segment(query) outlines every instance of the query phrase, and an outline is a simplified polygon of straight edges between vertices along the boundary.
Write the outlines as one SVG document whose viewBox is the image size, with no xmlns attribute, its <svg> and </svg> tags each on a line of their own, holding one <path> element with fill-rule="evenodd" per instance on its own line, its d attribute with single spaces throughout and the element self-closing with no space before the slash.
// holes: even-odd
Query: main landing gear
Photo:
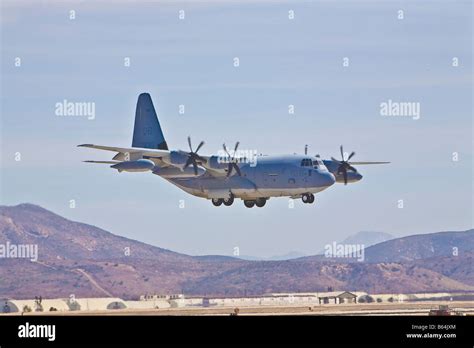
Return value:
<svg viewBox="0 0 474 348">
<path fill-rule="evenodd" d="M 244 204 L 247 208 L 251 208 L 255 206 L 260 207 L 261 207 L 265 206 L 267 199 L 265 198 L 258 198 L 255 200 L 244 200 Z"/>
<path fill-rule="evenodd" d="M 213 205 L 216 206 L 220 206 L 223 204 L 226 206 L 231 206 L 234 202 L 235 197 L 232 193 L 228 198 L 212 198 L 211 200 Z M 261 207 L 265 206 L 267 199 L 267 198 L 262 197 L 252 200 L 244 200 L 244 204 L 247 208 L 251 208 L 255 206 L 260 207 Z"/>
<path fill-rule="evenodd" d="M 251 208 L 254 207 L 255 203 L 255 201 L 253 200 L 244 200 L 244 204 L 247 208 Z"/>
<path fill-rule="evenodd" d="M 310 204 L 314 202 L 315 198 L 313 194 L 312 193 L 302 194 L 302 199 L 303 203 Z"/>
<path fill-rule="evenodd" d="M 221 204 L 225 201 L 224 200 L 220 198 L 218 199 L 213 198 L 212 201 L 212 202 L 214 206 L 218 206 L 223 205 Z"/>
<path fill-rule="evenodd" d="M 223 202 L 225 206 L 231 206 L 233 204 L 234 200 L 234 196 L 231 194 L 229 198 L 223 199 Z"/>
<path fill-rule="evenodd" d="M 227 198 L 213 198 L 212 201 L 213 205 L 216 206 L 220 206 L 223 204 L 226 206 L 230 206 L 233 204 L 234 200 L 234 196 L 233 194 L 229 194 L 231 195 Z"/>
</svg>

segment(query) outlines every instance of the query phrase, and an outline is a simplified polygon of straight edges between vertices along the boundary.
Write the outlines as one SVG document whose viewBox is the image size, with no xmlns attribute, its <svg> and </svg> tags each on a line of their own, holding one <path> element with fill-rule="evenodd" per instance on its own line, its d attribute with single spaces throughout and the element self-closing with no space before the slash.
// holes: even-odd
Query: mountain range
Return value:
<svg viewBox="0 0 474 348">
<path fill-rule="evenodd" d="M 115 235 L 94 226 L 68 220 L 41 207 L 30 204 L 22 204 L 15 206 L 0 206 L 0 244 L 34 244 L 38 246 L 38 259 L 35 263 L 28 259 L 0 258 L 0 298 L 68 297 L 72 294 L 78 297 L 116 296 L 131 300 L 143 294 L 183 293 L 188 296 L 224 296 L 257 295 L 273 292 L 298 292 L 325 291 L 329 288 L 352 291 L 366 291 L 370 293 L 397 293 L 451 291 L 474 291 L 474 230 L 431 233 L 387 240 L 365 249 L 365 262 L 358 262 L 341 258 L 326 258 L 322 256 L 307 256 L 289 260 L 253 261 L 218 255 L 190 256 Z"/>
</svg>

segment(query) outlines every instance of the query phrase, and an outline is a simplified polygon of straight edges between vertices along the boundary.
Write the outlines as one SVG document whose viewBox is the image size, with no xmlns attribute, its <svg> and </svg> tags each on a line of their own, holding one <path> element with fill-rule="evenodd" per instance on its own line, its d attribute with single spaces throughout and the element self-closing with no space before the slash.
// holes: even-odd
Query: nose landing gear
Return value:
<svg viewBox="0 0 474 348">
<path fill-rule="evenodd" d="M 311 193 L 306 193 L 308 194 L 303 194 L 302 197 L 302 202 L 308 204 L 310 204 L 314 202 L 315 198 L 313 194 Z"/>
</svg>

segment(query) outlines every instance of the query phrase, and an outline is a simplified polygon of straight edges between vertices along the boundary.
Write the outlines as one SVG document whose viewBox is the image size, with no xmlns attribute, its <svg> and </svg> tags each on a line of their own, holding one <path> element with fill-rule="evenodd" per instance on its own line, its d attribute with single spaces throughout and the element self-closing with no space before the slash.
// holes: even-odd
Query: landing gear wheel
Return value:
<svg viewBox="0 0 474 348">
<path fill-rule="evenodd" d="M 261 207 L 265 206 L 266 202 L 266 199 L 264 198 L 258 198 L 255 203 L 257 207 Z"/>
<path fill-rule="evenodd" d="M 309 194 L 309 199 L 308 203 L 314 203 L 315 199 L 315 196 L 313 194 Z"/>
<path fill-rule="evenodd" d="M 251 200 L 244 200 L 244 205 L 248 208 L 250 208 L 254 207 L 255 203 L 255 201 Z"/>
<path fill-rule="evenodd" d="M 222 199 L 212 199 L 212 202 L 214 206 L 218 206 L 223 205 L 221 204 L 225 201 Z"/>
<path fill-rule="evenodd" d="M 302 202 L 306 204 L 306 203 L 310 203 L 310 198 L 309 194 L 303 194 L 302 197 Z"/>
<path fill-rule="evenodd" d="M 230 206 L 232 205 L 234 201 L 234 197 L 233 194 L 230 194 L 230 197 L 226 199 L 223 199 L 223 202 L 225 206 Z"/>
</svg>

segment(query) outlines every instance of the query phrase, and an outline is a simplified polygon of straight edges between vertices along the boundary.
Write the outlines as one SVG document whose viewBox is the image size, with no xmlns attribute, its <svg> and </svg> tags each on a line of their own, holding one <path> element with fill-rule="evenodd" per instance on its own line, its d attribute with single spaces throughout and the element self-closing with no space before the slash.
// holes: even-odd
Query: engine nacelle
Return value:
<svg viewBox="0 0 474 348">
<path fill-rule="evenodd" d="M 169 164 L 176 166 L 181 167 L 185 165 L 189 157 L 187 154 L 180 151 L 171 151 L 169 157 Z"/>
<path fill-rule="evenodd" d="M 356 172 L 348 171 L 347 174 L 347 183 L 353 183 L 357 182 L 361 180 L 363 176 L 360 173 Z M 336 174 L 334 175 L 337 183 L 344 183 L 344 178 L 343 174 L 339 174 L 339 175 Z"/>
<path fill-rule="evenodd" d="M 150 160 L 144 159 L 137 159 L 139 160 L 131 161 L 126 161 L 115 164 L 110 167 L 116 169 L 120 172 L 124 171 L 129 172 L 143 172 L 152 170 L 155 166 L 154 162 Z"/>
</svg>

